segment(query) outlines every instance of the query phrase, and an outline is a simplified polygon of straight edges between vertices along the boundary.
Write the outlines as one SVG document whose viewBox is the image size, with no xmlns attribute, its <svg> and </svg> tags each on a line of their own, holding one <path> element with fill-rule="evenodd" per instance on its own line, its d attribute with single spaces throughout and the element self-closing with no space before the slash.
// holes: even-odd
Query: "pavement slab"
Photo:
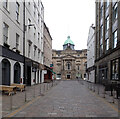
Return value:
<svg viewBox="0 0 120 119">
<path fill-rule="evenodd" d="M 28 106 L 24 108 L 20 111 L 14 114 L 13 117 L 118 117 L 118 112 L 107 103 L 106 104 L 103 97 L 103 100 L 99 98 L 88 90 L 88 88 L 84 85 L 80 83 L 76 80 L 77 81 L 73 81 L 69 80 L 70 81 L 62 81 L 57 85 L 54 87 L 43 96 L 42 96 L 39 98 L 34 102 Z"/>
</svg>

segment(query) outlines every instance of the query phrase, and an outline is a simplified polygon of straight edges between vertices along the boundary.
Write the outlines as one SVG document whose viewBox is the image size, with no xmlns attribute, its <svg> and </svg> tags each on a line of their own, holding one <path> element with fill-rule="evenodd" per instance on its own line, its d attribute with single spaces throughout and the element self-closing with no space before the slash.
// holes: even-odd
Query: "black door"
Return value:
<svg viewBox="0 0 120 119">
<path fill-rule="evenodd" d="M 2 85 L 10 85 L 10 63 L 7 59 L 3 59 L 2 62 Z"/>
<path fill-rule="evenodd" d="M 16 83 L 20 84 L 20 81 L 21 69 L 20 65 L 17 61 L 17 63 L 15 63 L 14 68 L 14 83 Z"/>
<path fill-rule="evenodd" d="M 31 67 L 29 66 L 27 66 L 27 79 L 25 80 L 27 80 L 26 84 L 29 86 L 31 86 Z"/>
<path fill-rule="evenodd" d="M 35 80 L 34 84 L 36 84 L 36 74 L 37 72 L 35 70 L 34 75 L 34 82 Z"/>
<path fill-rule="evenodd" d="M 37 75 L 38 73 L 37 80 L 38 80 L 37 83 L 39 83 L 39 69 L 38 71 Z"/>
<path fill-rule="evenodd" d="M 70 75 L 67 75 L 67 79 L 70 79 Z"/>
</svg>

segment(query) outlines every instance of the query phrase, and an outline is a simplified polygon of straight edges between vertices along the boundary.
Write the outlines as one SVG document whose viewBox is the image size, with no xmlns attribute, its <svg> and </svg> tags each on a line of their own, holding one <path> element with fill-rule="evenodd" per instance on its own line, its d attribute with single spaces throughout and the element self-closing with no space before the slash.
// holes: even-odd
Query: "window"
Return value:
<svg viewBox="0 0 120 119">
<path fill-rule="evenodd" d="M 40 14 L 38 12 L 38 25 L 40 21 Z"/>
<path fill-rule="evenodd" d="M 34 27 L 34 37 L 35 39 L 36 31 L 36 27 Z"/>
<path fill-rule="evenodd" d="M 112 63 L 112 80 L 118 80 L 118 61 L 120 60 L 117 59 L 115 60 L 113 60 Z"/>
<path fill-rule="evenodd" d="M 34 17 L 36 13 L 36 6 L 34 2 Z"/>
<path fill-rule="evenodd" d="M 106 0 L 106 2 L 105 6 L 106 4 L 105 8 L 107 9 L 109 6 L 110 1 L 108 0 Z"/>
<path fill-rule="evenodd" d="M 20 37 L 17 33 L 16 36 L 16 47 L 17 51 L 19 47 L 19 37 Z"/>
<path fill-rule="evenodd" d="M 38 49 L 38 60 L 40 57 L 40 49 Z"/>
<path fill-rule="evenodd" d="M 101 7 L 100 14 L 100 18 L 104 17 L 103 16 L 103 4 Z"/>
<path fill-rule="evenodd" d="M 103 37 L 100 41 L 100 57 L 102 55 L 103 51 Z"/>
<path fill-rule="evenodd" d="M 8 42 L 8 30 L 9 26 L 5 23 L 3 23 L 3 42 L 7 44 Z"/>
<path fill-rule="evenodd" d="M 78 71 L 79 69 L 79 64 L 78 66 Z"/>
<path fill-rule="evenodd" d="M 105 43 L 106 41 L 106 51 L 109 50 L 109 39 L 110 38 L 106 39 Z"/>
<path fill-rule="evenodd" d="M 28 20 L 28 25 L 32 24 L 31 23 L 31 20 L 29 18 Z M 30 26 L 27 27 L 30 29 Z"/>
<path fill-rule="evenodd" d="M 101 25 L 100 31 L 101 35 L 100 33 L 101 39 L 103 36 L 103 25 Z"/>
<path fill-rule="evenodd" d="M 40 33 L 38 31 L 38 43 L 40 39 Z"/>
<path fill-rule="evenodd" d="M 8 9 L 8 0 L 4 0 L 3 4 L 4 8 Z"/>
<path fill-rule="evenodd" d="M 100 39 L 101 37 L 100 42 L 100 57 L 102 55 L 103 51 L 103 26 L 102 24 L 100 31 Z"/>
<path fill-rule="evenodd" d="M 117 6 L 118 8 L 118 4 L 117 1 L 113 7 L 113 22 L 114 22 L 116 18 L 117 20 L 118 14 L 118 10 Z"/>
<path fill-rule="evenodd" d="M 107 16 L 107 18 L 105 20 L 105 30 L 107 31 L 109 28 L 109 16 Z"/>
<path fill-rule="evenodd" d="M 19 15 L 20 6 L 18 2 L 16 2 L 16 20 L 19 21 L 19 17 L 20 13 Z"/>
<path fill-rule="evenodd" d="M 68 61 L 67 65 L 67 69 L 70 70 L 70 63 Z"/>
<path fill-rule="evenodd" d="M 40 1 L 38 0 L 38 7 L 40 5 Z"/>
<path fill-rule="evenodd" d="M 31 49 L 31 45 L 32 44 L 28 43 L 28 57 L 30 57 Z"/>
<path fill-rule="evenodd" d="M 113 34 L 113 48 L 116 48 L 117 46 L 117 29 Z"/>
<path fill-rule="evenodd" d="M 36 48 L 38 47 L 34 46 L 34 58 L 36 55 Z"/>
</svg>

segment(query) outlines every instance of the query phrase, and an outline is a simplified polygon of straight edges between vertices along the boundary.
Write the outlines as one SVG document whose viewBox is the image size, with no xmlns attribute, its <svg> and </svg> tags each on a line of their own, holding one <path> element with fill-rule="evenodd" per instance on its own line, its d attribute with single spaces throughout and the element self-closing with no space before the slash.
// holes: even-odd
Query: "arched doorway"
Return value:
<svg viewBox="0 0 120 119">
<path fill-rule="evenodd" d="M 14 83 L 16 83 L 20 84 L 20 81 L 21 69 L 20 65 L 17 61 L 17 63 L 15 63 L 14 68 Z"/>
<path fill-rule="evenodd" d="M 3 59 L 2 62 L 2 85 L 10 85 L 10 63 L 7 59 Z"/>
</svg>

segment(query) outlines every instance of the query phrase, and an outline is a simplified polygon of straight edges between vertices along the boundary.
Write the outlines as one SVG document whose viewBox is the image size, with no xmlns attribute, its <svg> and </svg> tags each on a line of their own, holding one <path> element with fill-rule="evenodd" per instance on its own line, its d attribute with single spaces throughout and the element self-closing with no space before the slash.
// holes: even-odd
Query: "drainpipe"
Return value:
<svg viewBox="0 0 120 119">
<path fill-rule="evenodd" d="M 26 68 L 25 55 L 25 32 L 26 28 L 25 23 L 25 0 L 23 2 L 23 50 L 24 64 L 24 68 L 23 73 L 24 71 L 24 77 L 23 75 L 24 79 L 23 77 L 24 80 L 25 85 L 27 83 L 26 80 Z M 26 90 L 25 92 L 25 103 L 26 101 Z"/>
</svg>

